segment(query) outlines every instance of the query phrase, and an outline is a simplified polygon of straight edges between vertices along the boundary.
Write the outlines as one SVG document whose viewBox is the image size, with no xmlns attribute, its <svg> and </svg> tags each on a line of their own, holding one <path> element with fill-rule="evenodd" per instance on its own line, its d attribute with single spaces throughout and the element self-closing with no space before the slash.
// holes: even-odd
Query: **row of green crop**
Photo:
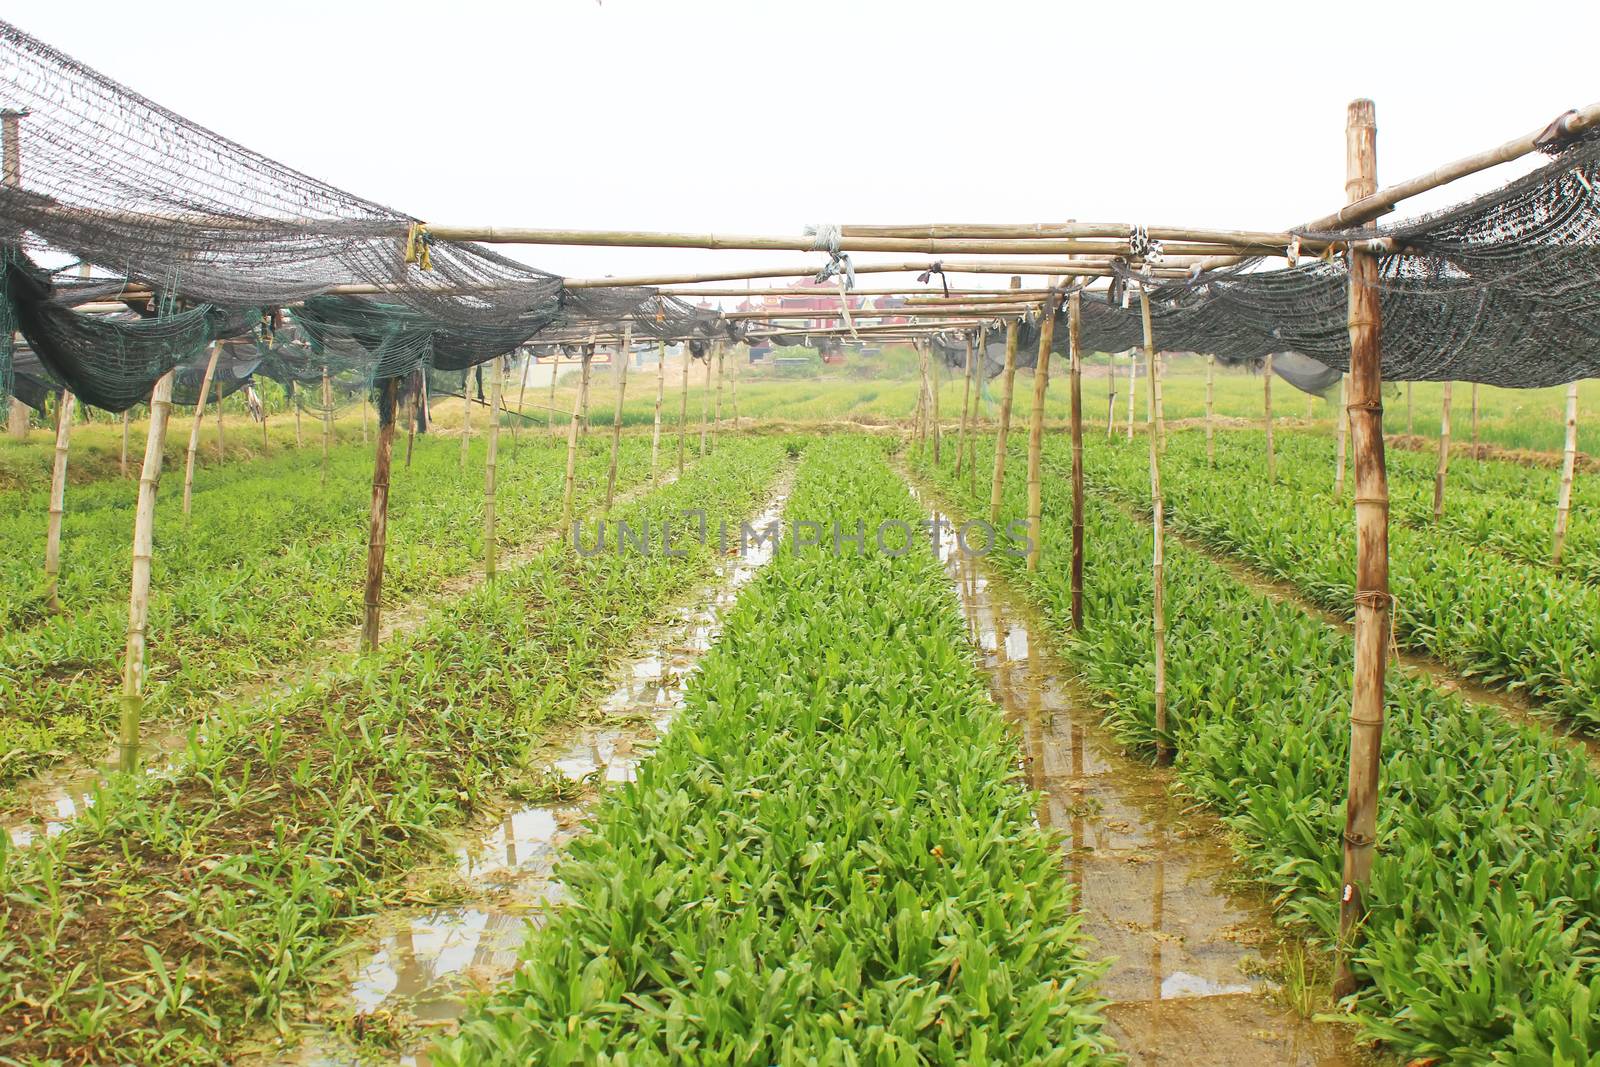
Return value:
<svg viewBox="0 0 1600 1067">
<path fill-rule="evenodd" d="M 1396 602 L 1396 637 L 1403 645 L 1427 652 L 1464 674 L 1525 692 L 1586 730 L 1600 728 L 1600 588 L 1468 545 L 1446 533 L 1395 521 L 1390 528 L 1390 579 Z M 1345 616 L 1352 614 L 1355 552 L 1351 505 L 1323 494 L 1281 488 L 1206 466 L 1203 441 L 1197 434 L 1171 434 L 1164 462 L 1164 493 L 1173 527 L 1245 560 L 1274 577 L 1293 583 L 1312 603 Z M 1134 506 L 1148 505 L 1148 458 L 1143 448 L 1112 445 L 1092 446 L 1085 466 L 1088 481 Z M 1065 443 L 1052 440 L 1047 452 L 1054 476 L 1062 477 L 1071 460 Z"/>
<path fill-rule="evenodd" d="M 610 794 L 558 870 L 566 900 L 531 939 L 513 981 L 477 1009 L 434 1061 L 459 1064 L 852 1064 L 1100 1063 L 1109 1061 L 1092 991 L 1093 976 L 1054 842 L 1032 824 L 1032 799 L 1019 780 L 1016 745 L 976 668 L 947 579 L 926 546 L 902 558 L 849 554 L 823 549 L 784 550 L 742 595 L 689 689 L 686 708 L 634 782 Z M 872 529 L 881 521 L 917 522 L 921 515 L 875 445 L 849 438 L 830 440 L 808 452 L 788 507 L 789 517 Z"/>
<path fill-rule="evenodd" d="M 641 629 L 710 572 L 718 550 L 679 538 L 683 555 L 608 554 L 586 557 L 558 544 L 438 613 L 421 629 L 290 694 L 258 705 L 227 708 L 187 745 L 175 780 L 116 778 L 64 834 L 7 854 L 0 843 L 0 1062 L 171 1063 L 228 1061 L 230 1044 L 257 1023 L 280 1023 L 295 1011 L 348 943 L 347 928 L 396 892 L 399 874 L 439 846 L 441 832 L 483 811 L 550 721 L 579 711 L 597 694 L 606 670 Z M 736 522 L 754 512 L 785 456 L 781 442 L 733 442 L 679 480 L 616 512 L 636 527 L 703 507 L 710 521 Z"/>
<path fill-rule="evenodd" d="M 1512 559 L 1546 568 L 1551 558 L 1560 472 L 1504 462 L 1455 457 L 1448 473 L 1444 517 L 1435 523 L 1433 505 L 1436 456 L 1391 448 L 1387 453 L 1392 517 L 1413 527 L 1443 532 L 1469 545 L 1488 547 Z M 1590 583 L 1600 583 L 1600 480 L 1582 472 L 1576 477 L 1561 571 Z M 1332 495 L 1335 476 L 1335 445 L 1331 437 L 1303 434 L 1279 434 L 1276 438 L 1278 480 L 1302 493 Z M 1264 435 L 1253 431 L 1222 433 L 1216 443 L 1216 467 L 1251 480 L 1265 480 Z M 1353 493 L 1353 476 L 1347 472 L 1346 499 Z"/>
<path fill-rule="evenodd" d="M 1364 983 L 1352 1006 L 1367 1032 L 1410 1056 L 1444 1056 L 1448 1062 L 1588 1066 L 1600 1053 L 1600 779 L 1582 755 L 1543 734 L 1397 672 L 1390 672 L 1376 863 L 1356 969 Z M 1329 940 L 1336 930 L 1353 659 L 1352 642 L 1340 630 L 1245 587 L 1224 568 L 1170 538 L 1166 547 L 1170 724 L 1182 786 L 1222 814 L 1249 869 L 1278 894 L 1282 919 Z M 1078 640 L 1070 637 L 1068 482 L 1051 477 L 1045 481 L 1044 566 L 1030 576 L 1008 557 L 996 557 L 1052 620 L 1106 716 L 1127 742 L 1147 752 L 1154 746 L 1150 554 L 1152 532 L 1120 506 L 1091 493 L 1087 510 L 1086 630 Z M 947 464 L 931 478 L 969 513 L 987 510 L 987 487 L 973 494 Z M 1020 472 L 1006 481 L 1007 508 L 1022 508 L 1025 483 Z M 1096 448 L 1088 470 L 1103 470 L 1112 460 Z"/>
<path fill-rule="evenodd" d="M 318 466 L 272 461 L 223 469 L 195 497 L 190 518 L 181 515 L 181 497 L 169 480 L 157 509 L 147 660 L 153 714 L 186 722 L 215 699 L 214 694 L 272 675 L 305 655 L 307 645 L 357 625 L 362 608 L 371 453 L 355 445 L 340 450 L 324 487 Z M 0 644 L 0 786 L 70 753 L 98 749 L 115 717 L 126 622 L 132 517 L 124 496 L 96 486 L 73 503 L 64 544 L 64 614 L 9 624 Z M 385 601 L 402 602 L 478 565 L 482 555 L 482 449 L 478 446 L 467 476 L 461 475 L 455 442 L 419 442 L 409 471 L 399 462 L 392 476 Z M 504 551 L 553 527 L 562 492 L 564 447 L 544 438 L 501 450 L 497 542 Z M 609 444 L 594 435 L 587 441 L 579 469 L 580 506 L 603 494 Z M 632 485 L 648 475 L 648 441 L 630 440 L 623 451 L 618 483 Z M 8 519 L 29 544 L 42 533 L 42 515 Z"/>
</svg>

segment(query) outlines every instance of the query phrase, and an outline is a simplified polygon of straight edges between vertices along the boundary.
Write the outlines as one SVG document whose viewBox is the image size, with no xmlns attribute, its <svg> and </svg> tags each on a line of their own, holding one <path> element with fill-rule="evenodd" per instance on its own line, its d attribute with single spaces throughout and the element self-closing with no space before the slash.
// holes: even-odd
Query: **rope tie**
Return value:
<svg viewBox="0 0 1600 1067">
<path fill-rule="evenodd" d="M 832 259 L 814 277 L 815 283 L 820 284 L 835 276 L 843 276 L 845 289 L 853 289 L 856 282 L 855 272 L 849 255 L 835 251 L 831 253 Z"/>
<path fill-rule="evenodd" d="M 1342 835 L 1345 842 L 1351 846 L 1357 848 L 1369 847 L 1375 844 L 1375 837 L 1355 831 L 1346 831 Z"/>
<path fill-rule="evenodd" d="M 835 257 L 839 255 L 842 236 L 841 226 L 835 224 L 809 224 L 804 227 L 804 235 L 813 238 L 811 250 L 828 252 Z"/>
<path fill-rule="evenodd" d="M 928 269 L 917 277 L 918 283 L 927 284 L 930 280 L 932 275 L 937 274 L 940 278 L 944 297 L 949 298 L 950 294 L 946 275 L 941 261 L 935 260 Z"/>
<path fill-rule="evenodd" d="M 1381 400 L 1376 401 L 1359 402 L 1351 402 L 1346 405 L 1347 412 L 1369 412 L 1381 414 L 1383 410 L 1383 406 Z"/>
<path fill-rule="evenodd" d="M 1301 244 L 1300 236 L 1293 233 L 1287 246 L 1285 257 L 1290 268 L 1297 266 L 1298 260 L 1300 254 Z"/>
<path fill-rule="evenodd" d="M 1393 658 L 1398 662 L 1400 654 L 1396 634 L 1396 622 L 1399 612 L 1398 599 L 1393 594 L 1374 590 L 1366 590 L 1355 593 L 1354 602 L 1358 607 L 1363 605 L 1378 610 L 1388 610 L 1390 615 L 1389 625 L 1390 650 Z"/>
<path fill-rule="evenodd" d="M 430 248 L 432 240 L 425 223 L 413 221 L 409 227 L 405 245 L 404 262 L 408 264 L 414 263 L 423 271 L 432 271 Z"/>
</svg>

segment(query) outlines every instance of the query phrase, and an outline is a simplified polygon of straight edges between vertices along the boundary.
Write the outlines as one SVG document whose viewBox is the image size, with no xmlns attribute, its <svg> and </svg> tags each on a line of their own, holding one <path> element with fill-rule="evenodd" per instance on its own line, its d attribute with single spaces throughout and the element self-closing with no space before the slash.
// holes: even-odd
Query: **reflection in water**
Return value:
<svg viewBox="0 0 1600 1067">
<path fill-rule="evenodd" d="M 1270 918 L 1261 902 L 1230 894 L 1224 884 L 1237 870 L 1212 818 L 1185 811 L 1169 794 L 1170 773 L 1128 758 L 1100 724 L 1091 703 L 1078 691 L 1070 671 L 1041 646 L 1033 615 L 981 574 L 979 562 L 943 538 L 940 553 L 961 601 L 963 615 L 990 675 L 992 692 L 1018 728 L 1027 785 L 1040 793 L 1038 824 L 1065 829 L 1066 868 L 1086 930 L 1112 962 L 1099 987 L 1113 1003 L 1108 1010 L 1112 1033 L 1132 1063 L 1182 1063 L 1187 1067 L 1273 1063 L 1314 1067 L 1343 1067 L 1360 1062 L 1343 1030 L 1310 1023 L 1270 1002 L 1265 983 L 1246 973 L 1273 937 Z"/>
</svg>

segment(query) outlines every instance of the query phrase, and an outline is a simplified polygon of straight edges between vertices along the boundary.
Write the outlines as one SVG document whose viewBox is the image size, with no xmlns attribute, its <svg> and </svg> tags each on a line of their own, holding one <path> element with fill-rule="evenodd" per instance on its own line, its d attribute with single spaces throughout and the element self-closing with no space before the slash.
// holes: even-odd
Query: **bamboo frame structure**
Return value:
<svg viewBox="0 0 1600 1067">
<path fill-rule="evenodd" d="M 71 426 L 75 400 L 70 390 L 63 389 L 59 394 L 48 518 L 45 560 L 45 573 L 47 610 L 53 614 L 59 614 L 61 610 L 58 594 L 58 578 L 60 570 L 60 555 Z"/>
<path fill-rule="evenodd" d="M 1007 325 L 1004 369 L 1002 373 L 1002 395 L 996 439 L 990 502 L 990 525 L 998 527 L 1003 496 L 1003 488 L 1008 440 L 1012 410 L 1016 367 L 1016 352 L 1018 341 L 1018 325 L 1013 321 Z"/>
<path fill-rule="evenodd" d="M 1157 763 L 1170 764 L 1175 756 L 1169 737 L 1166 665 L 1166 622 L 1164 576 L 1164 503 L 1161 480 L 1161 449 L 1157 433 L 1149 434 L 1149 452 L 1153 533 L 1152 564 L 1153 593 L 1152 610 L 1154 643 L 1153 648 L 1156 754 Z M 1148 292 L 1141 288 L 1140 305 L 1147 373 L 1154 384 L 1158 372 Z"/>
<path fill-rule="evenodd" d="M 1269 483 L 1276 483 L 1276 466 L 1275 447 L 1273 430 L 1274 426 L 1274 417 L 1272 397 L 1273 355 L 1269 352 L 1264 359 L 1263 378 L 1264 422 L 1267 475 Z"/>
<path fill-rule="evenodd" d="M 658 356 L 651 449 L 650 474 L 652 487 L 658 483 L 658 468 L 662 421 L 662 410 L 664 398 L 665 378 L 666 340 L 661 338 L 658 342 Z"/>
<path fill-rule="evenodd" d="M 1568 527 L 1577 451 L 1578 381 L 1568 384 L 1566 393 L 1565 434 L 1561 475 L 1551 561 L 1553 567 L 1560 567 Z"/>
<path fill-rule="evenodd" d="M 1036 366 L 1034 372 L 1028 448 L 1028 521 L 1029 539 L 1026 555 L 1026 569 L 1032 573 L 1038 570 L 1042 552 L 1042 451 L 1046 396 L 1057 299 L 1053 294 L 1045 303 L 1041 321 Z"/>
<path fill-rule="evenodd" d="M 1216 360 L 1215 354 L 1208 354 L 1205 362 L 1206 370 L 1204 406 L 1204 424 L 1208 467 L 1215 468 L 1214 379 Z"/>
<path fill-rule="evenodd" d="M 391 377 L 383 381 L 378 407 L 379 425 L 374 460 L 369 512 L 369 528 L 367 562 L 363 599 L 364 615 L 360 648 L 364 652 L 370 652 L 378 648 L 381 620 L 381 600 L 387 540 L 387 512 L 394 438 L 401 400 L 401 386 L 399 377 Z"/>
<path fill-rule="evenodd" d="M 593 346 L 584 346 L 582 353 L 582 367 L 578 394 L 574 399 L 571 422 L 569 427 L 560 528 L 563 532 L 571 525 L 572 521 L 576 466 L 586 394 L 590 383 Z"/>
<path fill-rule="evenodd" d="M 146 449 L 140 476 L 133 540 L 129 609 L 123 670 L 119 732 L 119 769 L 128 774 L 137 769 L 140 727 L 144 703 L 145 659 L 156 500 L 164 454 L 166 433 L 172 405 L 171 398 L 175 371 L 170 370 L 158 379 L 152 391 Z"/>
<path fill-rule="evenodd" d="M 485 582 L 494 582 L 497 570 L 496 509 L 496 490 L 499 440 L 504 371 L 504 357 L 497 356 L 492 360 L 486 452 L 484 504 L 484 532 Z"/>
<path fill-rule="evenodd" d="M 1452 390 L 1453 382 L 1445 381 L 1442 386 L 1441 409 L 1441 427 L 1435 478 L 1435 487 L 1433 503 L 1433 514 L 1435 522 L 1442 520 L 1445 508 L 1445 493 L 1450 457 Z"/>
<path fill-rule="evenodd" d="M 1082 390 L 1081 312 L 1081 290 L 1074 289 L 1068 297 L 1070 426 L 1072 461 L 1072 541 L 1070 571 L 1071 619 L 1074 632 L 1083 630 L 1083 585 L 1085 524 L 1084 507 L 1084 458 Z"/>
<path fill-rule="evenodd" d="M 964 463 L 974 370 L 974 336 L 969 332 L 965 337 L 965 358 L 963 388 L 963 408 L 958 433 L 957 453 L 954 474 L 959 478 Z"/>
<path fill-rule="evenodd" d="M 1388 493 L 1382 420 L 1381 316 L 1378 288 L 1379 263 L 1375 254 L 1357 249 L 1349 253 L 1350 412 L 1355 473 L 1356 573 L 1354 632 L 1355 659 L 1351 713 L 1351 734 L 1334 995 L 1343 996 L 1354 990 L 1355 981 L 1348 957 L 1366 911 L 1366 893 L 1376 849 L 1378 789 L 1384 719 L 1384 691 L 1388 644 L 1392 639 L 1393 600 L 1389 590 Z M 1350 103 L 1347 124 L 1347 193 L 1355 204 L 1376 188 L 1376 112 L 1370 99 Z"/>
<path fill-rule="evenodd" d="M 620 365 L 617 372 L 617 394 L 614 412 L 609 460 L 605 506 L 607 513 L 611 509 L 614 498 L 622 429 L 626 384 L 631 357 L 632 323 L 625 325 L 623 346 L 620 355 Z"/>
<path fill-rule="evenodd" d="M 193 479 L 207 393 L 216 368 L 221 349 L 220 343 L 213 342 L 196 402 L 186 454 L 182 501 L 182 513 L 186 516 L 190 515 Z"/>
</svg>

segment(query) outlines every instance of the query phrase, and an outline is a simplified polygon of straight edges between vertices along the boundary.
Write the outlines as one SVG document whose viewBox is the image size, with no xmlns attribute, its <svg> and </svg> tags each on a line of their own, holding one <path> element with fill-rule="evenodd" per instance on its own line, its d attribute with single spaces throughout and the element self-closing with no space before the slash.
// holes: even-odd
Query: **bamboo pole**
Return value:
<svg viewBox="0 0 1600 1067">
<path fill-rule="evenodd" d="M 156 381 L 152 392 L 146 449 L 140 479 L 133 540 L 129 609 L 122 683 L 119 735 L 119 769 L 130 773 L 137 769 L 140 726 L 144 704 L 145 657 L 155 509 L 171 403 L 174 371 L 169 371 Z"/>
<path fill-rule="evenodd" d="M 374 462 L 369 518 L 369 536 L 366 575 L 364 585 L 364 617 L 360 649 L 368 653 L 378 648 L 381 620 L 381 598 L 386 550 L 387 513 L 394 434 L 401 404 L 400 378 L 390 377 L 383 380 L 379 395 L 378 410 L 378 431 Z"/>
<path fill-rule="evenodd" d="M 1116 387 L 1116 366 L 1114 353 L 1107 353 L 1108 405 L 1108 411 L 1106 429 L 1106 434 L 1108 441 L 1113 436 L 1115 423 Z"/>
<path fill-rule="evenodd" d="M 1413 400 L 1413 383 L 1408 380 L 1405 384 L 1406 412 L 1406 434 L 1409 436 L 1414 436 Z"/>
<path fill-rule="evenodd" d="M 547 426 L 553 435 L 558 431 L 555 422 L 556 402 L 556 392 L 563 349 L 558 346 L 553 357 L 547 407 Z"/>
<path fill-rule="evenodd" d="M 939 360 L 934 359 L 930 342 L 924 341 L 924 347 L 928 352 L 930 405 L 931 421 L 933 462 L 936 469 L 941 466 L 941 446 Z"/>
<path fill-rule="evenodd" d="M 572 523 L 577 454 L 586 393 L 589 387 L 593 350 L 593 346 L 585 346 L 582 350 L 582 369 L 578 394 L 574 400 L 572 419 L 569 429 L 563 494 L 562 515 L 560 527 L 564 532 Z"/>
<path fill-rule="evenodd" d="M 1335 482 L 1334 490 L 1336 499 L 1342 499 L 1344 489 L 1346 469 L 1346 440 L 1349 421 L 1348 375 L 1341 375 L 1340 388 L 1339 409 L 1336 413 L 1337 427 L 1337 440 Z"/>
<path fill-rule="evenodd" d="M 1002 503 L 1008 439 L 1012 411 L 1016 365 L 1016 351 L 1018 343 L 1018 328 L 1015 322 L 1007 323 L 1004 369 L 1002 373 L 1002 394 L 996 440 L 990 501 L 990 524 L 998 527 Z"/>
<path fill-rule="evenodd" d="M 617 378 L 617 395 L 615 404 L 607 483 L 605 508 L 608 513 L 611 508 L 614 498 L 623 421 L 625 393 L 632 340 L 632 324 L 625 325 L 621 364 Z"/>
<path fill-rule="evenodd" d="M 119 463 L 119 475 L 125 479 L 128 475 L 128 458 L 130 415 L 129 410 L 124 410 L 121 415 L 121 443 Z"/>
<path fill-rule="evenodd" d="M 298 383 L 291 379 L 289 386 L 289 397 L 294 411 L 295 438 L 297 450 L 303 447 L 303 442 Z"/>
<path fill-rule="evenodd" d="M 192 487 L 198 446 L 203 420 L 206 396 L 216 368 L 222 345 L 213 341 L 197 398 L 187 447 L 182 500 L 182 513 L 187 517 L 191 510 Z"/>
<path fill-rule="evenodd" d="M 361 403 L 362 425 L 362 445 L 368 444 L 368 435 L 369 431 L 368 424 L 369 419 L 368 412 L 370 401 L 368 396 L 363 392 Z M 263 406 L 263 424 L 265 433 L 265 409 Z"/>
<path fill-rule="evenodd" d="M 1158 352 L 1156 364 L 1156 373 L 1151 383 L 1151 394 L 1153 399 L 1154 425 L 1159 447 L 1164 454 L 1166 443 L 1164 411 L 1164 385 L 1165 357 Z"/>
<path fill-rule="evenodd" d="M 1272 398 L 1273 354 L 1268 353 L 1265 358 L 1263 377 L 1264 418 L 1267 476 L 1270 483 L 1276 483 L 1276 464 L 1273 429 L 1274 420 Z"/>
<path fill-rule="evenodd" d="M 525 349 L 520 367 L 521 371 L 516 413 L 517 417 L 511 420 L 511 430 L 513 446 L 517 445 L 519 438 L 519 427 L 523 419 L 529 364 L 531 356 Z"/>
<path fill-rule="evenodd" d="M 1030 415 L 1028 452 L 1028 517 L 1029 543 L 1027 548 L 1026 565 L 1030 572 L 1037 571 L 1042 553 L 1042 450 L 1045 407 L 1049 376 L 1050 349 L 1053 339 L 1057 299 L 1054 294 L 1046 301 L 1040 327 L 1039 344 L 1033 383 L 1032 405 Z"/>
<path fill-rule="evenodd" d="M 593 395 L 593 358 L 595 354 L 596 343 L 592 342 L 587 346 L 588 362 L 584 365 L 585 371 L 582 375 L 580 394 L 582 413 L 580 421 L 580 440 L 584 440 L 592 428 L 591 424 L 592 420 L 591 411 Z"/>
<path fill-rule="evenodd" d="M 1565 437 L 1562 468 L 1552 554 L 1552 566 L 1560 567 L 1568 525 L 1575 467 L 1577 446 L 1578 382 L 1574 381 L 1568 385 L 1566 394 Z"/>
<path fill-rule="evenodd" d="M 1164 502 L 1161 483 L 1160 448 L 1156 433 L 1151 433 L 1149 444 L 1153 536 L 1152 563 L 1153 591 L 1153 647 L 1156 753 L 1157 763 L 1172 763 L 1174 752 L 1169 739 L 1166 666 L 1166 631 L 1164 573 Z M 1148 293 L 1141 288 L 1140 305 L 1148 377 L 1154 382 L 1158 373 Z"/>
<path fill-rule="evenodd" d="M 1470 388 L 1470 438 L 1472 455 L 1474 459 L 1478 459 L 1479 443 L 1479 383 L 1472 382 Z"/>
<path fill-rule="evenodd" d="M 716 375 L 716 389 L 713 426 L 712 433 L 712 451 L 716 448 L 720 433 L 725 365 L 726 347 L 722 342 L 718 342 L 715 349 Z"/>
<path fill-rule="evenodd" d="M 1214 375 L 1216 360 L 1215 354 L 1208 354 L 1206 358 L 1205 407 L 1205 425 L 1207 460 L 1209 467 L 1215 467 L 1214 414 Z"/>
<path fill-rule="evenodd" d="M 658 467 L 665 383 L 666 340 L 662 338 L 658 343 L 658 360 L 651 449 L 651 484 L 656 486 L 658 478 Z"/>
<path fill-rule="evenodd" d="M 220 379 L 214 377 L 212 385 L 215 407 L 217 434 L 218 463 L 225 462 L 226 452 L 222 387 Z"/>
<path fill-rule="evenodd" d="M 720 348 L 721 342 L 716 340 L 707 354 L 705 379 L 702 395 L 702 417 L 699 447 L 699 458 L 704 459 L 707 454 L 710 401 L 712 382 L 713 363 Z"/>
<path fill-rule="evenodd" d="M 963 405 L 961 421 L 958 433 L 958 442 L 955 466 L 955 476 L 959 478 L 964 461 L 971 397 L 971 392 L 974 374 L 974 341 L 972 333 L 965 335 L 965 360 L 963 388 Z"/>
<path fill-rule="evenodd" d="M 332 399 L 331 381 L 326 364 L 322 370 L 321 387 L 322 412 L 323 420 L 323 441 L 321 479 L 321 484 L 325 486 L 327 481 L 333 434 Z"/>
<path fill-rule="evenodd" d="M 680 406 L 680 416 L 678 426 L 678 439 L 677 472 L 680 477 L 683 473 L 685 464 L 686 436 L 688 413 L 688 401 L 690 366 L 692 359 L 692 352 L 690 342 L 685 340 L 681 345 L 682 359 Z"/>
<path fill-rule="evenodd" d="M 969 482 L 969 490 L 975 494 L 977 489 L 978 464 L 976 456 L 978 427 L 981 411 L 981 403 L 984 392 L 984 379 L 987 355 L 987 325 L 979 325 L 977 334 L 976 353 L 977 360 L 974 370 L 972 432 L 968 441 L 969 453 L 967 463 Z"/>
<path fill-rule="evenodd" d="M 918 366 L 919 372 L 917 402 L 915 414 L 915 430 L 917 438 L 917 449 L 919 461 L 925 450 L 928 437 L 928 418 L 929 396 L 928 380 L 929 374 L 929 355 L 927 343 L 920 338 L 913 343 L 918 356 Z"/>
<path fill-rule="evenodd" d="M 475 374 L 481 381 L 481 368 L 473 368 L 468 370 L 463 385 L 464 414 L 459 459 L 460 471 L 464 477 L 466 471 L 472 426 L 471 418 L 472 404 L 471 394 L 473 381 Z"/>
<path fill-rule="evenodd" d="M 733 432 L 737 434 L 741 427 L 738 403 L 737 384 L 743 372 L 743 368 L 748 362 L 749 346 L 747 342 L 742 345 L 744 350 L 743 355 L 736 358 L 732 371 L 729 375 L 729 384 Z"/>
<path fill-rule="evenodd" d="M 1350 405 L 1354 465 L 1357 557 L 1354 632 L 1355 656 L 1348 791 L 1343 842 L 1343 870 L 1334 994 L 1341 997 L 1352 991 L 1355 984 L 1348 957 L 1366 910 L 1365 894 L 1375 854 L 1387 646 L 1392 639 L 1388 562 L 1388 493 L 1382 420 L 1381 338 L 1377 256 L 1355 248 L 1351 250 L 1349 275 Z M 1359 99 L 1350 105 L 1347 126 L 1347 195 L 1356 202 L 1376 187 L 1376 128 L 1372 101 Z"/>
<path fill-rule="evenodd" d="M 23 109 L 7 108 L 0 111 L 0 154 L 3 158 L 3 168 L 0 172 L 0 184 L 13 189 L 21 189 L 21 151 L 20 122 L 29 113 Z M 14 395 L 9 399 L 8 423 L 11 437 L 16 440 L 26 440 L 29 430 L 29 408 Z"/>
<path fill-rule="evenodd" d="M 410 469 L 419 414 L 423 371 L 419 370 L 413 372 L 407 391 L 407 419 L 408 433 L 405 457 L 405 468 Z"/>
<path fill-rule="evenodd" d="M 1132 442 L 1134 434 L 1134 419 L 1138 360 L 1130 348 L 1129 355 L 1127 420 L 1126 433 L 1127 440 Z"/>
<path fill-rule="evenodd" d="M 1436 522 L 1442 519 L 1444 512 L 1445 491 L 1450 457 L 1452 382 L 1445 381 L 1442 390 L 1441 425 L 1433 505 L 1434 518 Z"/>
<path fill-rule="evenodd" d="M 1083 584 L 1085 523 L 1084 510 L 1084 454 L 1082 410 L 1081 291 L 1075 289 L 1069 296 L 1069 366 L 1071 442 L 1072 452 L 1072 553 L 1070 577 L 1072 627 L 1076 632 L 1083 629 Z"/>
<path fill-rule="evenodd" d="M 485 581 L 493 582 L 497 571 L 496 511 L 496 489 L 498 446 L 503 388 L 503 357 L 496 356 L 492 361 L 485 475 L 484 522 Z"/>
<path fill-rule="evenodd" d="M 60 569 L 60 551 L 71 425 L 75 401 L 72 393 L 64 388 L 59 396 L 48 522 L 45 562 L 46 595 L 48 612 L 59 615 L 61 607 L 58 597 L 58 577 Z"/>
</svg>

